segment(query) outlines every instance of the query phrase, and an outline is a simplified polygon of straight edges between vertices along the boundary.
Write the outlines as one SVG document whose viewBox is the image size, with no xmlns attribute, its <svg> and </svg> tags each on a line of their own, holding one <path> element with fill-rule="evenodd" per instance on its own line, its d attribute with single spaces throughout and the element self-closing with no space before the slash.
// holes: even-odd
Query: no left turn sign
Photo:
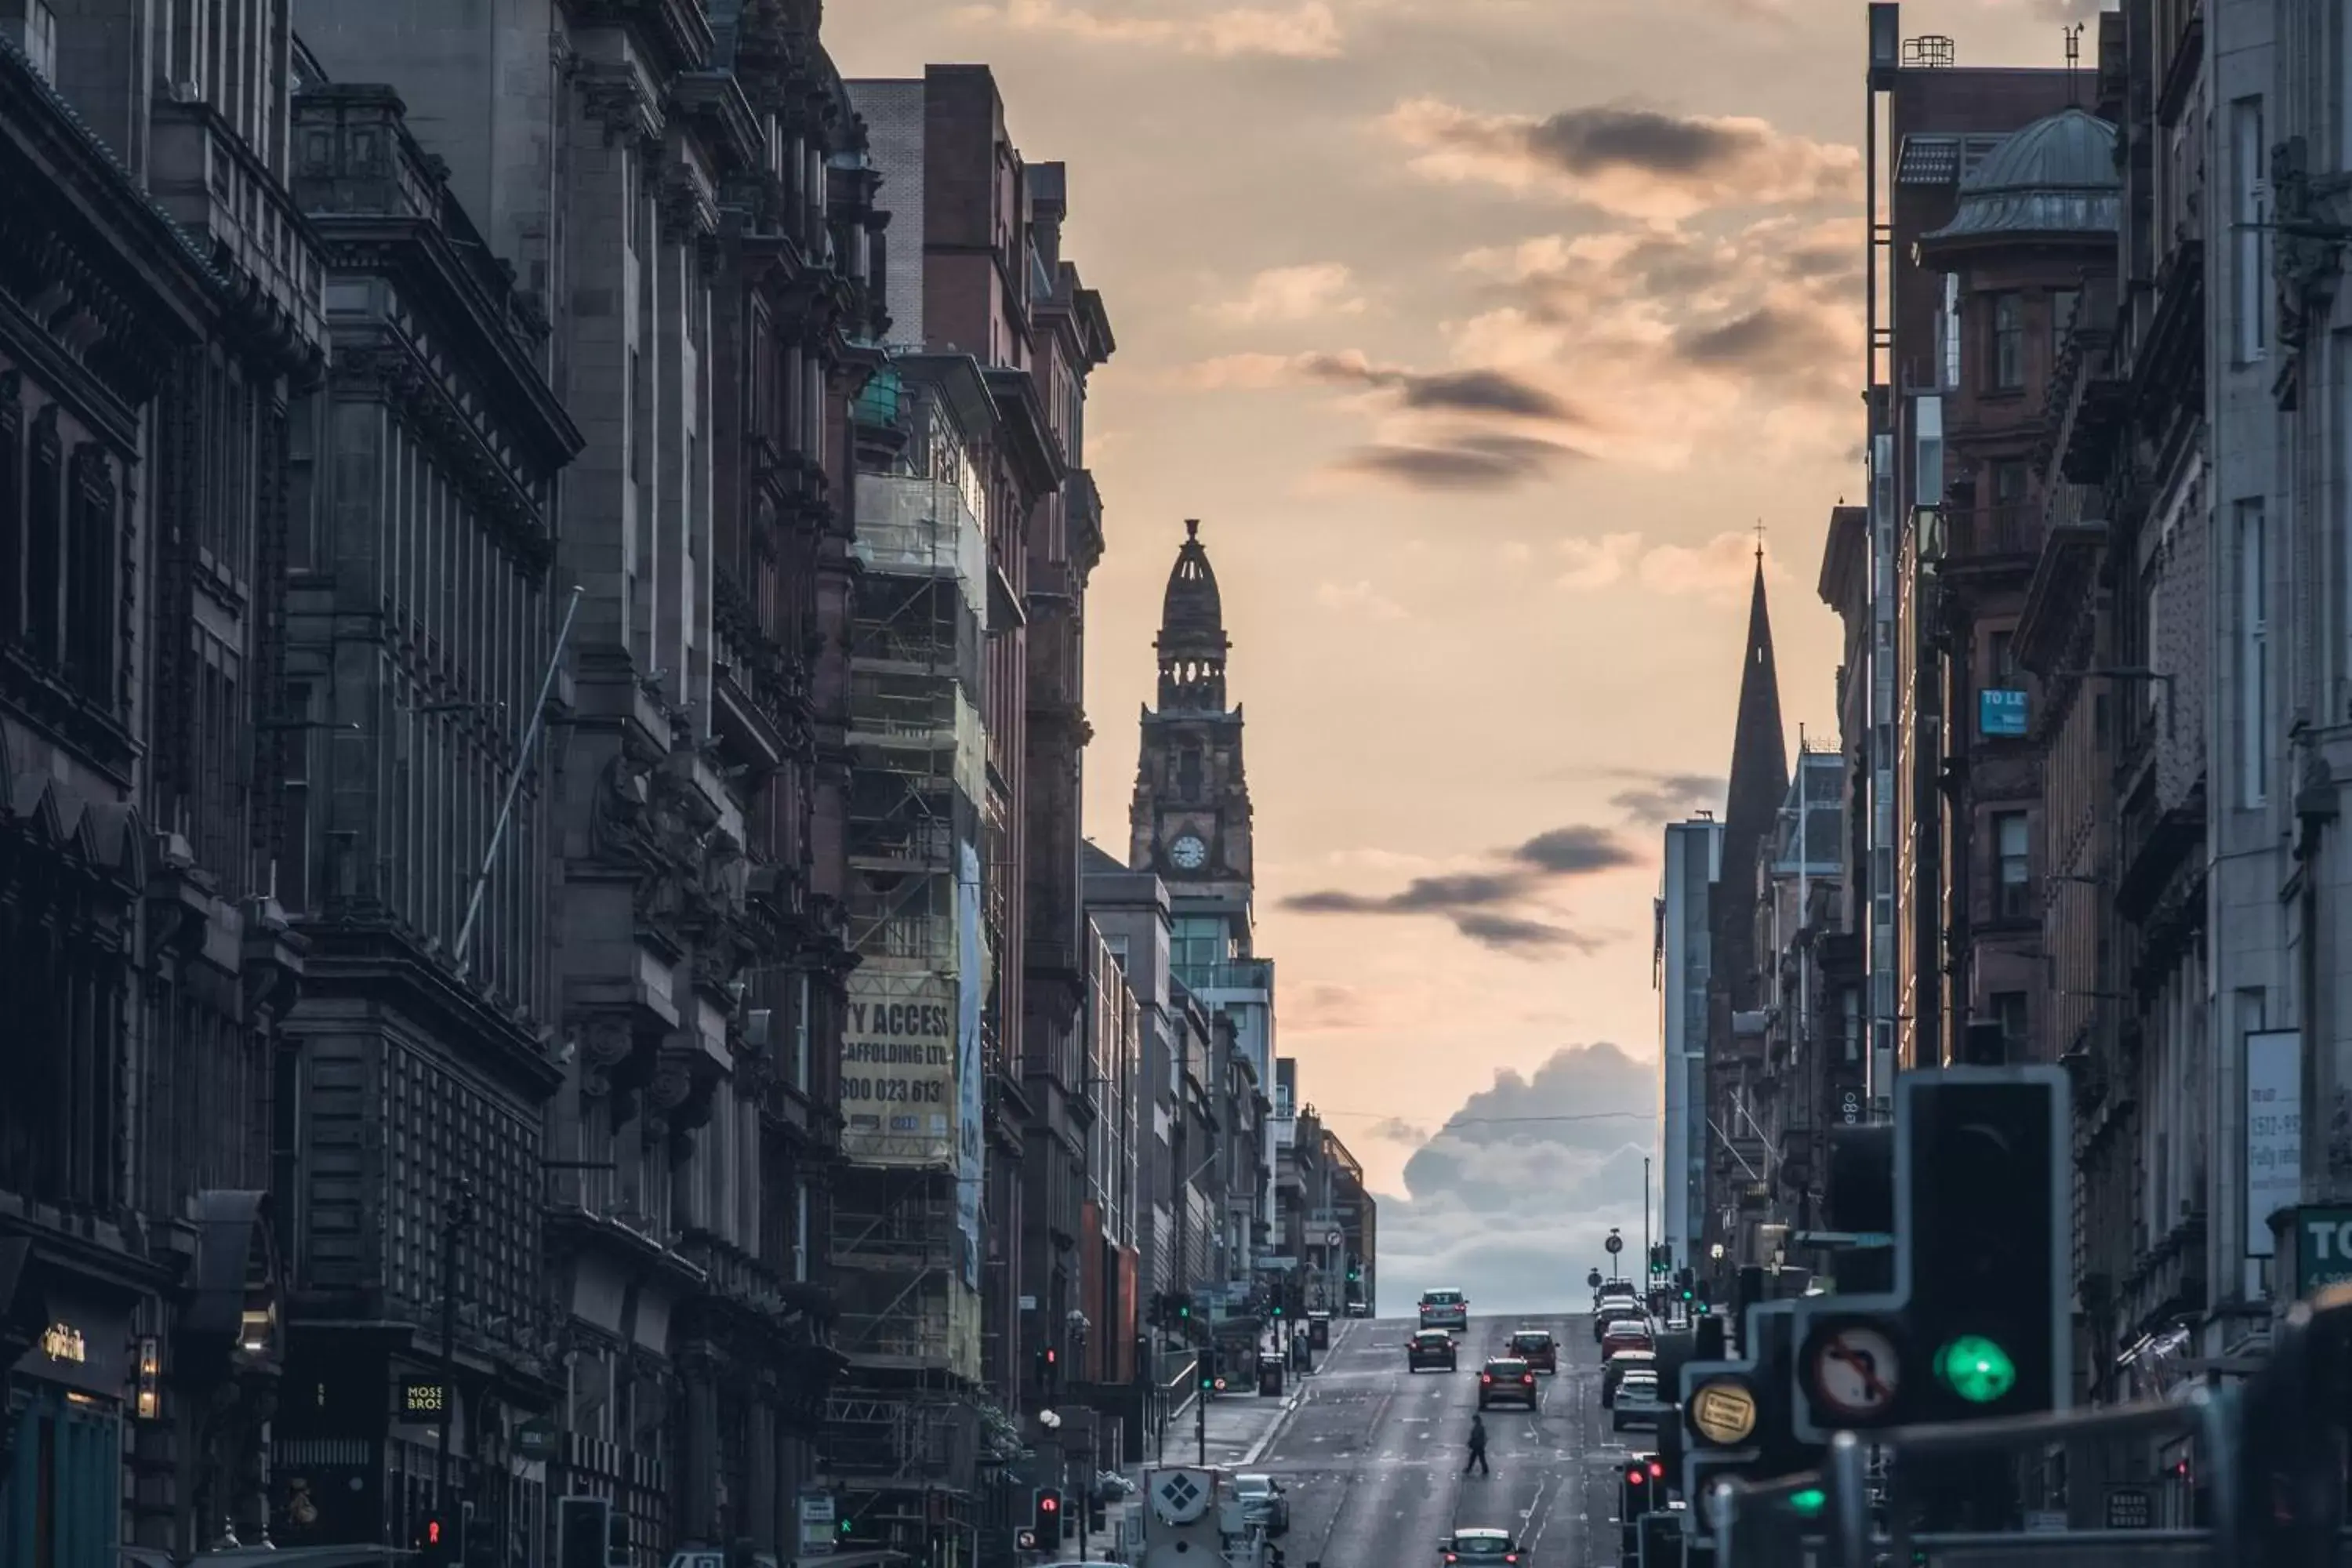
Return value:
<svg viewBox="0 0 2352 1568">
<path fill-rule="evenodd" d="M 1865 1421 L 1883 1415 L 1893 1405 L 1900 1385 L 1901 1369 L 1897 1350 L 1885 1333 L 1867 1326 L 1850 1325 L 1837 1330 L 1822 1341 L 1812 1368 L 1812 1383 L 1824 1405 L 1842 1417 Z"/>
</svg>

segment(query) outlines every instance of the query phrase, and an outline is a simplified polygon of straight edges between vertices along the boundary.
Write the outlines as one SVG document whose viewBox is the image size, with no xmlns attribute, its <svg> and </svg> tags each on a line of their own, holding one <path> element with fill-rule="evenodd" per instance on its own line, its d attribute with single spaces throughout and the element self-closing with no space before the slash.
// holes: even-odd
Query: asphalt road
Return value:
<svg viewBox="0 0 2352 1568">
<path fill-rule="evenodd" d="M 1415 1324 L 1400 1319 L 1336 1323 L 1332 1345 L 1295 1411 L 1244 1469 L 1276 1474 L 1290 1497 L 1292 1525 L 1281 1545 L 1292 1568 L 1318 1561 L 1327 1568 L 1438 1568 L 1439 1539 L 1458 1527 L 1496 1527 L 1517 1532 L 1524 1568 L 1613 1568 L 1618 1562 L 1617 1471 L 1628 1454 L 1653 1442 L 1647 1432 L 1612 1435 L 1599 1400 L 1599 1357 L 1587 1316 L 1474 1319 L 1461 1337 L 1460 1371 L 1407 1373 L 1404 1342 Z M 1557 1376 L 1538 1375 L 1543 1398 L 1533 1415 L 1512 1407 L 1487 1411 L 1489 1477 L 1463 1474 L 1479 1366 L 1521 1326 L 1549 1328 L 1565 1352 Z"/>
</svg>

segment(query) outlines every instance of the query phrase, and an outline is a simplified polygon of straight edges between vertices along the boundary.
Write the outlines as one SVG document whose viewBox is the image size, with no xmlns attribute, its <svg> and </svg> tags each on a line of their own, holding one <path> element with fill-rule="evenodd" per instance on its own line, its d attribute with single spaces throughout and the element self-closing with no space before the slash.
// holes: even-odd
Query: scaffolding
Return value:
<svg viewBox="0 0 2352 1568">
<path fill-rule="evenodd" d="M 835 1176 L 826 1242 L 840 1311 L 836 1345 L 849 1363 L 828 1400 L 823 1462 L 849 1539 L 950 1568 L 973 1561 L 981 1482 L 998 1420 L 982 1397 L 977 1246 L 961 1185 L 979 1177 L 962 1167 L 961 1059 L 967 992 L 988 984 L 986 946 L 961 941 L 963 921 L 977 920 L 987 744 L 980 710 L 987 581 L 984 540 L 965 488 L 967 469 L 923 387 L 909 384 L 899 413 L 911 421 L 916 473 L 859 475 L 856 554 L 864 568 L 850 633 L 849 941 L 857 956 L 844 1058 L 844 1164 Z"/>
</svg>

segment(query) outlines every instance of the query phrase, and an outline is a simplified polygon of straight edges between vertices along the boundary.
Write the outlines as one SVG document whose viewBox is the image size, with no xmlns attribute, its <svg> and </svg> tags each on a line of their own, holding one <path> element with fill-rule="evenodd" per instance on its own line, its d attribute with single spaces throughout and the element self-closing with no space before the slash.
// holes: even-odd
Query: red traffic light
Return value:
<svg viewBox="0 0 2352 1568">
<path fill-rule="evenodd" d="M 1648 1470 L 1652 1479 L 1664 1479 L 1665 1472 L 1665 1468 L 1662 1461 L 1656 1460 L 1651 1460 L 1648 1466 Z"/>
<path fill-rule="evenodd" d="M 1050 1493 L 1039 1498 L 1038 1506 L 1041 1512 L 1051 1513 L 1058 1511 L 1059 1499 Z"/>
<path fill-rule="evenodd" d="M 1636 1466 L 1628 1469 L 1626 1478 L 1629 1484 L 1639 1486 L 1645 1483 L 1649 1477 L 1648 1471 L 1641 1466 Z"/>
<path fill-rule="evenodd" d="M 1045 1362 L 1049 1364 L 1054 1364 L 1057 1363 L 1057 1351 L 1049 1347 L 1045 1352 Z"/>
</svg>

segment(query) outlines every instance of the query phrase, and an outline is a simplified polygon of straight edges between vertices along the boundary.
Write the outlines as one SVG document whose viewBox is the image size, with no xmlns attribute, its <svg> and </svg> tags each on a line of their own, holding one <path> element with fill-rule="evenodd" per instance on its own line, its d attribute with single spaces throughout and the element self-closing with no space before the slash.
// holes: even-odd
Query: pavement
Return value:
<svg viewBox="0 0 2352 1568">
<path fill-rule="evenodd" d="M 1459 1372 L 1410 1373 L 1402 1344 L 1414 1325 L 1404 1320 L 1356 1321 L 1336 1328 L 1331 1350 L 1292 1401 L 1220 1401 L 1210 1409 L 1211 1462 L 1274 1474 L 1288 1491 L 1293 1526 L 1281 1544 L 1289 1563 L 1339 1568 L 1381 1568 L 1435 1560 L 1439 1539 L 1460 1527 L 1492 1526 L 1513 1530 L 1527 1568 L 1613 1568 L 1618 1561 L 1618 1471 L 1630 1453 L 1654 1442 L 1644 1431 L 1613 1435 L 1599 1401 L 1599 1354 L 1583 1315 L 1474 1319 L 1461 1339 Z M 1480 1366 L 1521 1325 L 1550 1328 L 1563 1351 L 1561 1373 L 1543 1379 L 1540 1408 L 1487 1412 L 1489 1476 L 1462 1473 Z M 1283 1405 L 1272 1412 L 1228 1413 L 1219 1405 Z M 1169 1462 L 1191 1460 L 1171 1436 Z"/>
</svg>

